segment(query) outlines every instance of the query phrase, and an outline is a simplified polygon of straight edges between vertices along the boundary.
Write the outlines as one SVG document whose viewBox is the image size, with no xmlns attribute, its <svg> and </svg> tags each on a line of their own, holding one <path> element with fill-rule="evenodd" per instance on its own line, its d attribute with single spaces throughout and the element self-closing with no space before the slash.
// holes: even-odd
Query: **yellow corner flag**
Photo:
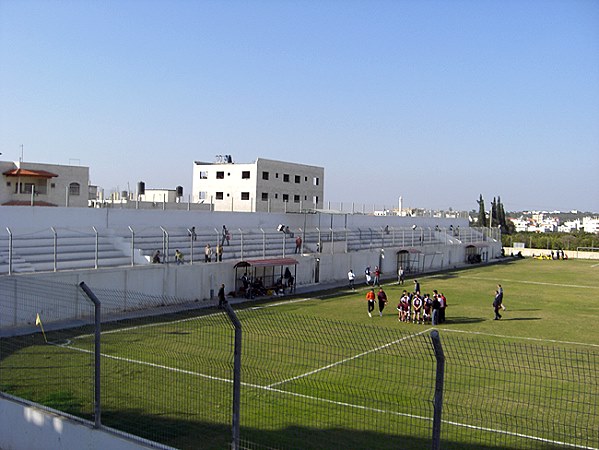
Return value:
<svg viewBox="0 0 599 450">
<path fill-rule="evenodd" d="M 48 342 L 44 331 L 43 326 L 39 313 L 37 313 L 36 316 L 35 325 L 40 327 L 45 341 L 46 343 Z"/>
</svg>

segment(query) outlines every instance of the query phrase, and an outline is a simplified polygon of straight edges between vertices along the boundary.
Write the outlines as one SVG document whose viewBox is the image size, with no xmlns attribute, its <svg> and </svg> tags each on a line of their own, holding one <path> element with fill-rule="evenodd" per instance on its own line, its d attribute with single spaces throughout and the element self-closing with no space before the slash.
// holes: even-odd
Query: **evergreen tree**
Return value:
<svg viewBox="0 0 599 450">
<path fill-rule="evenodd" d="M 482 195 L 481 193 L 478 201 L 479 207 L 478 217 L 478 221 L 477 223 L 479 227 L 486 227 L 487 225 L 486 214 L 484 202 Z"/>
<path fill-rule="evenodd" d="M 491 217 L 489 219 L 490 227 L 494 227 L 498 225 L 498 205 L 496 200 L 494 196 L 492 203 L 491 204 L 491 209 L 490 213 Z"/>
</svg>

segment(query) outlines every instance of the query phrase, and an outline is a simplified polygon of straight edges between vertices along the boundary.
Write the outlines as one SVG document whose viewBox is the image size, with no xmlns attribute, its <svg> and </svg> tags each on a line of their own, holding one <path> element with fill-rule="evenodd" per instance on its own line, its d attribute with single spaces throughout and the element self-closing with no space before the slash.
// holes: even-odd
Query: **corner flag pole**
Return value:
<svg viewBox="0 0 599 450">
<path fill-rule="evenodd" d="M 37 312 L 36 317 L 35 325 L 40 327 L 44 338 L 45 342 L 48 343 L 43 326 L 39 313 L 38 314 Z"/>
</svg>

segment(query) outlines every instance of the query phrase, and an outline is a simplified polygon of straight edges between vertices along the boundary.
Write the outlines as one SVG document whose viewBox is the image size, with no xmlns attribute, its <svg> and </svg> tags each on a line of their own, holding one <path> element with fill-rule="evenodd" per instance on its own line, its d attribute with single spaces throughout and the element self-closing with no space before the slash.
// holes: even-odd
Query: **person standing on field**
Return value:
<svg viewBox="0 0 599 450">
<path fill-rule="evenodd" d="M 366 295 L 366 297 L 368 308 L 368 313 L 369 317 L 372 317 L 372 314 L 371 314 L 374 309 L 375 305 L 375 293 L 373 288 L 371 288 Z"/>
<path fill-rule="evenodd" d="M 495 292 L 494 302 L 493 300 L 493 305 L 495 316 L 494 320 L 498 320 L 502 318 L 501 314 L 499 312 L 500 308 L 501 310 L 502 300 L 502 295 L 497 289 Z"/>
<path fill-rule="evenodd" d="M 404 284 L 404 270 L 402 266 L 400 266 L 398 270 L 398 285 L 400 284 Z"/>
<path fill-rule="evenodd" d="M 500 283 L 497 286 L 497 290 L 498 294 L 500 297 L 501 305 L 501 309 L 505 311 L 506 309 L 506 308 L 503 302 L 503 289 Z"/>
<path fill-rule="evenodd" d="M 221 286 L 218 292 L 218 299 L 219 301 L 218 306 L 219 308 L 223 308 L 224 307 L 226 303 L 225 286 L 224 284 L 221 284 Z"/>
<path fill-rule="evenodd" d="M 350 269 L 347 275 L 348 275 L 348 277 L 349 287 L 353 290 L 355 290 L 354 281 L 355 283 L 355 273 L 354 275 L 353 269 Z"/>
<path fill-rule="evenodd" d="M 381 286 L 380 288 L 379 286 L 379 291 L 377 295 L 378 300 L 379 312 L 380 317 L 382 317 L 384 307 L 387 305 L 388 301 L 386 294 Z"/>
<path fill-rule="evenodd" d="M 377 266 L 375 266 L 373 283 L 373 287 L 375 285 L 380 286 L 380 279 L 381 271 L 379 267 Z"/>
</svg>

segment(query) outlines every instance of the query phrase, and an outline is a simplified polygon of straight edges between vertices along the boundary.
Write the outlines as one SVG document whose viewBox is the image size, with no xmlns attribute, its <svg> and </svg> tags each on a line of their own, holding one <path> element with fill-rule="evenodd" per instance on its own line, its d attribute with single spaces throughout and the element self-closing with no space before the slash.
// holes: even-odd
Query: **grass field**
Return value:
<svg viewBox="0 0 599 450">
<path fill-rule="evenodd" d="M 438 327 L 446 358 L 442 448 L 584 448 L 599 449 L 599 326 L 599 264 L 591 261 L 544 261 L 525 260 L 419 277 L 422 292 L 441 291 L 448 298 L 447 321 Z M 241 438 L 252 448 L 429 448 L 436 365 L 430 342 L 431 326 L 397 322 L 396 308 L 402 288 L 413 289 L 412 278 L 403 286 L 383 284 L 390 300 L 383 317 L 366 315 L 366 286 L 358 284 L 355 292 L 343 289 L 297 297 L 235 306 L 243 328 L 241 422 Z M 232 388 L 233 329 L 223 312 L 203 309 L 191 313 L 105 325 L 102 340 L 102 423 L 180 448 L 226 448 L 230 441 Z M 50 346 L 39 337 L 0 340 L 0 385 L 1 389 L 86 418 L 93 412 L 92 338 L 83 330 L 49 334 Z M 503 284 L 506 310 L 501 321 L 493 321 L 492 301 L 497 283 Z"/>
</svg>

